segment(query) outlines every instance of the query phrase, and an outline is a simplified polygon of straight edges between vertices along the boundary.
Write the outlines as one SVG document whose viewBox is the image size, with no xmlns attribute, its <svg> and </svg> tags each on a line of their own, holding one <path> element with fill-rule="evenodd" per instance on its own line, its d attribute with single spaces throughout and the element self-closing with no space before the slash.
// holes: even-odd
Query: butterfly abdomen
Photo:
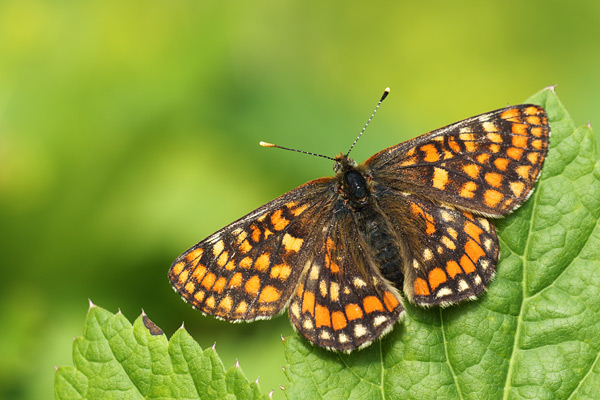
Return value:
<svg viewBox="0 0 600 400">
<path fill-rule="evenodd" d="M 387 280 L 391 282 L 398 288 L 402 288 L 403 282 L 403 275 L 401 271 L 402 263 L 398 239 L 389 226 L 386 219 L 377 209 L 374 205 L 364 207 L 356 214 L 362 238 L 366 243 L 371 254 L 372 258 L 379 267 L 382 274 Z"/>
</svg>

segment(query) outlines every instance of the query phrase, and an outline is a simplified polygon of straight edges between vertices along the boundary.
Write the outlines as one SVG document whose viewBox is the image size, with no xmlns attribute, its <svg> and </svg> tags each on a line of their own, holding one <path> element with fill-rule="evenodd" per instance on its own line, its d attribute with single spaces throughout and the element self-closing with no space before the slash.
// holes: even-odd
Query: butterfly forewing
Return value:
<svg viewBox="0 0 600 400">
<path fill-rule="evenodd" d="M 516 208 L 528 198 L 540 173 L 548 149 L 549 129 L 546 113 L 542 107 L 526 104 L 505 108 L 480 115 L 428 133 L 384 150 L 371 157 L 365 164 L 371 168 L 374 180 L 401 191 L 409 191 L 470 210 L 496 217 L 504 215 Z"/>
<path fill-rule="evenodd" d="M 260 318 L 267 318 L 282 311 L 296 286 L 308 253 L 306 248 L 311 246 L 310 234 L 313 228 L 312 222 L 331 201 L 332 179 L 315 180 L 295 189 L 263 206 L 198 243 L 176 259 L 170 268 L 169 277 L 175 290 L 194 307 L 208 314 L 231 321 L 248 321 Z"/>
</svg>

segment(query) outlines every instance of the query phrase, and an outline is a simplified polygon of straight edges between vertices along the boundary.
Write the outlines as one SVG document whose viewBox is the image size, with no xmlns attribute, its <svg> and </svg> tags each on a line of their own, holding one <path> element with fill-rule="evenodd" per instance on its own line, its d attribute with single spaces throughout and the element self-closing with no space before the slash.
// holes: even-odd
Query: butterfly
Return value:
<svg viewBox="0 0 600 400">
<path fill-rule="evenodd" d="M 319 347 L 347 352 L 365 347 L 391 330 L 404 313 L 403 297 L 420 306 L 445 306 L 476 298 L 486 289 L 495 272 L 500 247 L 494 226 L 488 219 L 504 216 L 522 205 L 532 193 L 547 154 L 550 132 L 545 109 L 532 103 L 503 108 L 463 120 L 380 151 L 360 165 L 347 156 L 350 152 L 333 157 L 335 176 L 316 179 L 294 189 L 233 222 L 190 248 L 173 262 L 168 275 L 174 289 L 193 307 L 218 318 L 235 322 L 270 318 L 288 309 L 291 322 L 298 333 Z M 377 107 L 389 92 L 387 88 Z"/>
</svg>

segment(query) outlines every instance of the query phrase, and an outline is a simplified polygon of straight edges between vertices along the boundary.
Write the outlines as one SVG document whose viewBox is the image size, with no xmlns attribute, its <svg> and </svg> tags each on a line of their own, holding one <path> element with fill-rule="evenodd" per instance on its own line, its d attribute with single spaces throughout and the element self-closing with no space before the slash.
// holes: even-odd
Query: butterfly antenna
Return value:
<svg viewBox="0 0 600 400">
<path fill-rule="evenodd" d="M 389 87 L 384 90 L 384 92 L 376 106 L 372 114 L 359 134 L 351 146 L 346 155 L 346 157 L 348 157 L 351 151 L 372 120 L 380 105 L 390 92 L 390 88 Z"/>
<path fill-rule="evenodd" d="M 335 159 L 331 157 L 323 155 L 305 151 L 285 147 L 266 142 L 261 141 L 259 144 L 260 146 L 267 147 L 279 148 L 282 149 L 301 153 L 324 158 L 334 161 L 335 161 Z"/>
</svg>

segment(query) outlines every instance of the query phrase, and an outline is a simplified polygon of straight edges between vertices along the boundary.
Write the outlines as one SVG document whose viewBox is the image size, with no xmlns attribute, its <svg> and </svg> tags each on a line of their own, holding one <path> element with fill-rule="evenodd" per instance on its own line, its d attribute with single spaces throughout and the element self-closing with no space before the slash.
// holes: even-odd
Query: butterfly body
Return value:
<svg viewBox="0 0 600 400">
<path fill-rule="evenodd" d="M 297 331 L 311 342 L 332 350 L 349 351 L 366 346 L 389 331 L 404 313 L 402 297 L 420 306 L 449 305 L 479 296 L 487 287 L 495 272 L 499 251 L 498 241 L 494 227 L 487 218 L 505 215 L 523 203 L 532 192 L 547 152 L 549 128 L 545 112 L 541 107 L 527 104 L 504 108 L 461 121 L 383 150 L 359 165 L 342 153 L 334 158 L 335 176 L 311 181 L 277 198 L 211 235 L 179 256 L 171 266 L 169 276 L 175 290 L 188 302 L 205 313 L 231 321 L 246 321 L 270 317 L 288 308 L 290 320 Z"/>
</svg>

